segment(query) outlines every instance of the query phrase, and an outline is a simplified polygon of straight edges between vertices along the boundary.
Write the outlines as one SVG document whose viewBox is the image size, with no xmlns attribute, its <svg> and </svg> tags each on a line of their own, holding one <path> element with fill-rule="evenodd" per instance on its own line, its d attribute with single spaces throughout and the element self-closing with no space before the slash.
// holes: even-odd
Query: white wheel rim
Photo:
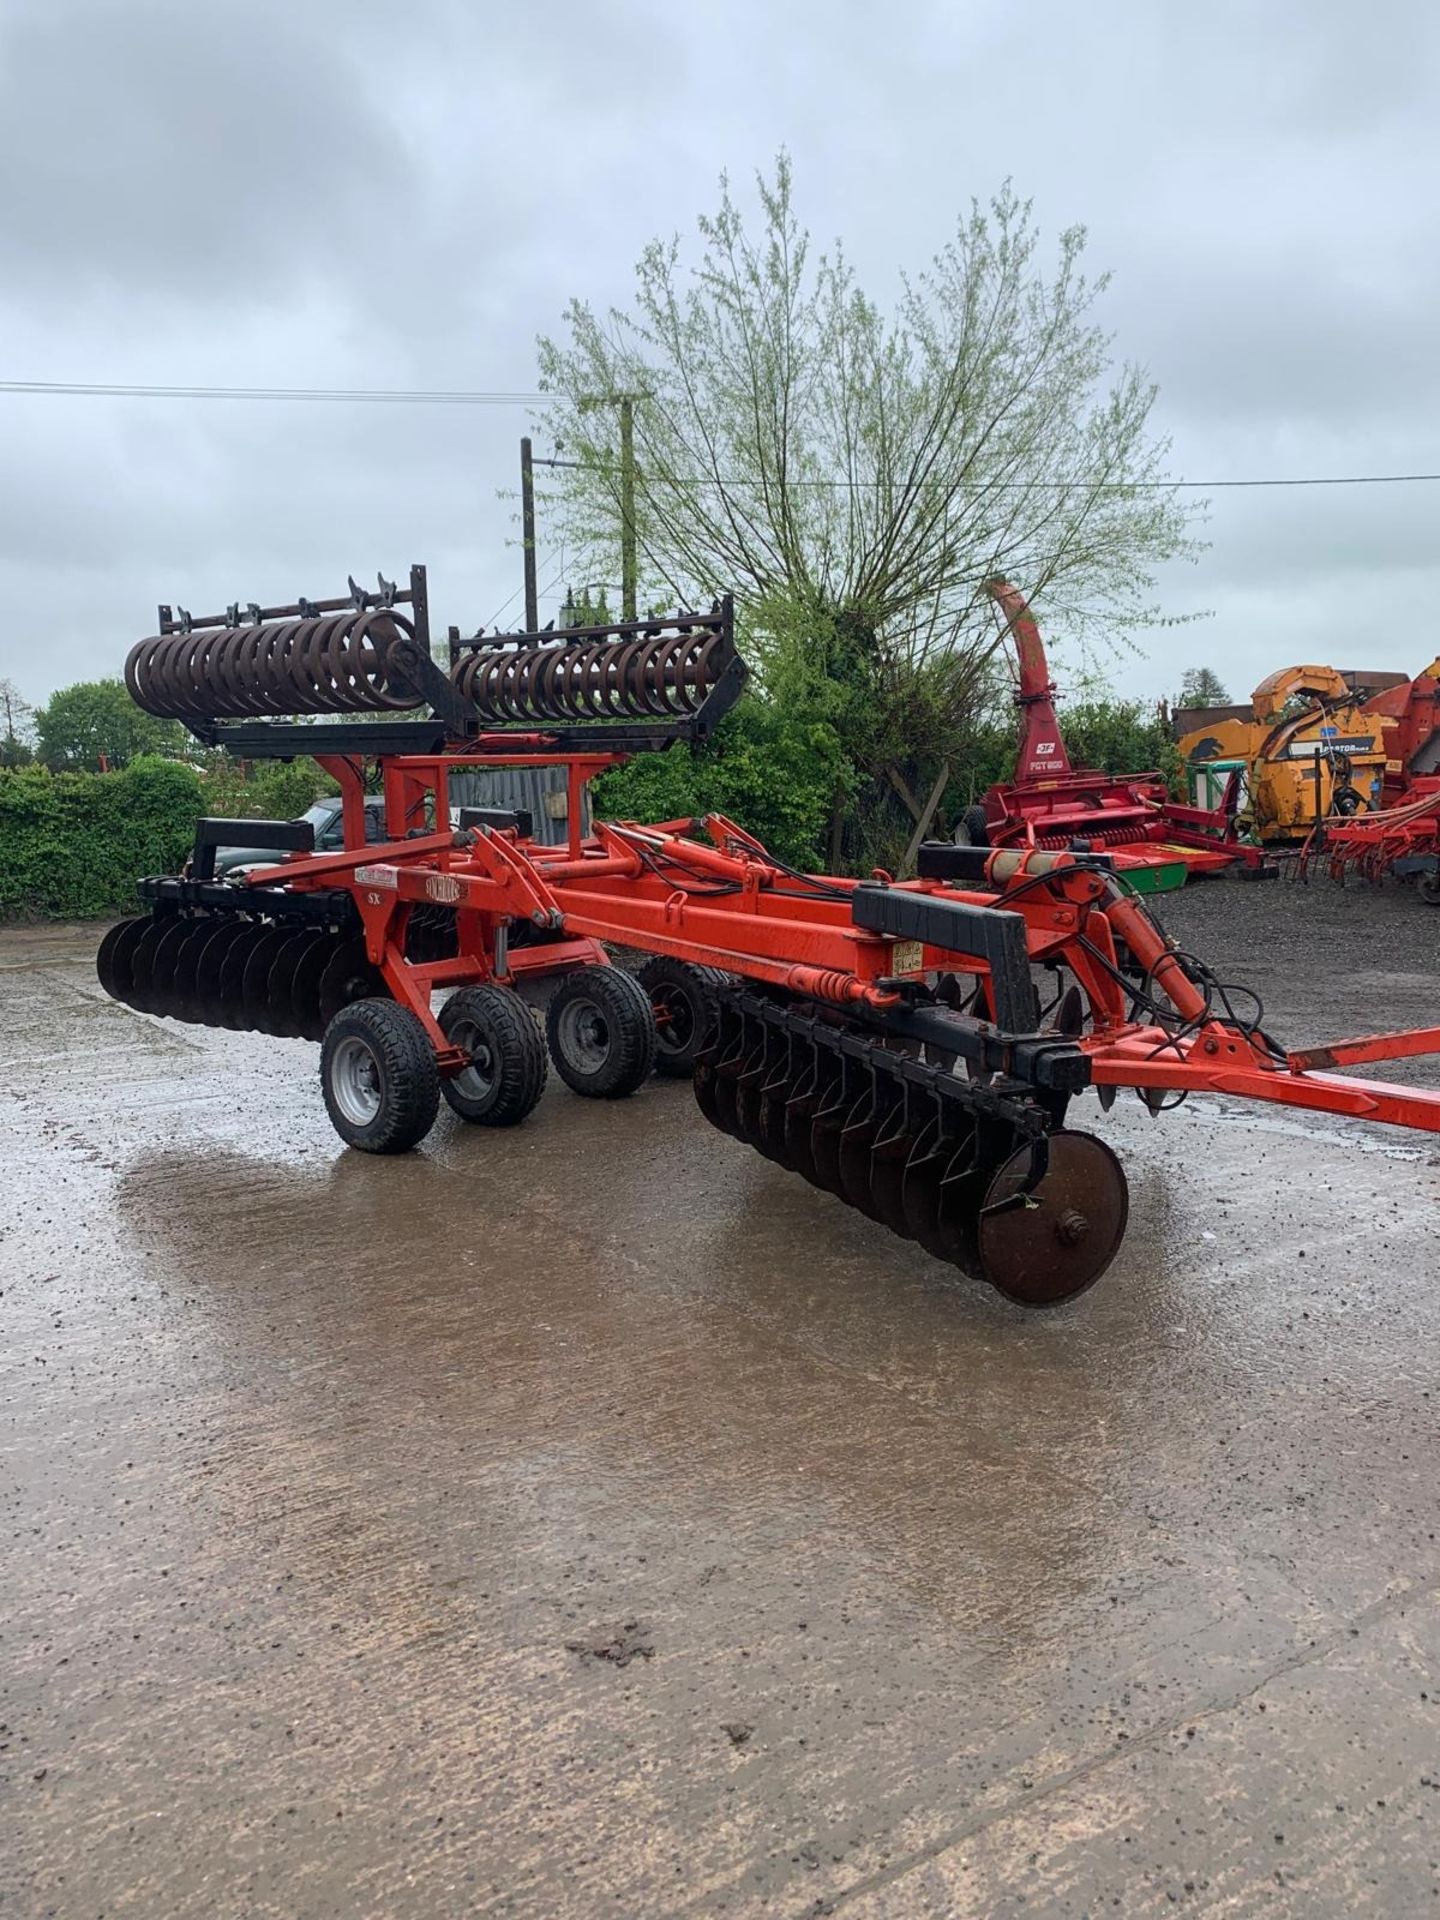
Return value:
<svg viewBox="0 0 1440 1920">
<path fill-rule="evenodd" d="M 346 1121 L 357 1127 L 365 1127 L 372 1123 L 379 1113 L 381 1104 L 381 1075 L 378 1061 L 370 1046 L 358 1036 L 346 1036 L 336 1048 L 331 1063 L 331 1085 L 336 1104 Z"/>
</svg>

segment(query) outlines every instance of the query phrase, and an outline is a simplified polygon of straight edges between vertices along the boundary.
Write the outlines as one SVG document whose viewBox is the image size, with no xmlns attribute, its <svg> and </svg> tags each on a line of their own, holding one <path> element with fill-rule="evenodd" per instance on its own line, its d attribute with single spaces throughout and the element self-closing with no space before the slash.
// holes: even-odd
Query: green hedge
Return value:
<svg viewBox="0 0 1440 1920">
<path fill-rule="evenodd" d="M 233 765 L 222 762 L 204 773 L 172 760 L 142 756 L 116 774 L 52 773 L 43 768 L 0 769 L 0 918 L 84 918 L 123 914 L 137 907 L 136 880 L 146 875 L 175 872 L 192 851 L 196 818 L 205 813 L 227 817 L 292 817 L 304 811 L 329 783 L 312 760 L 263 768 L 247 782 Z"/>
<path fill-rule="evenodd" d="M 78 918 L 120 913 L 135 907 L 137 877 L 176 870 L 192 848 L 195 818 L 204 810 L 202 780 L 194 770 L 172 761 L 140 757 L 122 772 L 53 774 L 39 767 L 0 771 L 0 916 Z"/>
</svg>

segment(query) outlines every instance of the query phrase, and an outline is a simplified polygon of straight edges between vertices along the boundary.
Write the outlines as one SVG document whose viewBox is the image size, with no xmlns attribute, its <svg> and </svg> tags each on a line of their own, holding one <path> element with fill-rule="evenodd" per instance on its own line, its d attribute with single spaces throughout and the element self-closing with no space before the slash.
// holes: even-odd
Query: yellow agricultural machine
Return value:
<svg viewBox="0 0 1440 1920">
<path fill-rule="evenodd" d="M 1241 818 L 1258 841 L 1269 844 L 1302 841 L 1321 820 L 1381 806 L 1387 755 L 1379 718 L 1364 705 L 1373 687 L 1391 684 L 1398 676 L 1377 672 L 1362 686 L 1357 676 L 1326 666 L 1303 665 L 1281 669 L 1261 680 L 1248 706 L 1179 711 L 1176 716 L 1178 750 L 1185 763 L 1197 804 L 1238 770 L 1242 784 Z"/>
</svg>

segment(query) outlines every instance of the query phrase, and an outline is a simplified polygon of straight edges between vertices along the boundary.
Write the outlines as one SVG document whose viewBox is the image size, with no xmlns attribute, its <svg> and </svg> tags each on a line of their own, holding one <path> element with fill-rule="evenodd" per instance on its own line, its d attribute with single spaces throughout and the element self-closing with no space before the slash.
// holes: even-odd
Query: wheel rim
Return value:
<svg viewBox="0 0 1440 1920">
<path fill-rule="evenodd" d="M 692 1044 L 695 1032 L 695 1013 L 688 996 L 677 987 L 665 986 L 653 991 L 651 998 L 655 1013 L 658 1048 L 668 1054 L 681 1054 Z"/>
<path fill-rule="evenodd" d="M 458 1092 L 468 1100 L 479 1101 L 487 1097 L 493 1088 L 495 1075 L 495 1058 L 488 1037 L 476 1022 L 462 1019 L 451 1027 L 447 1036 L 452 1043 L 469 1055 L 472 1064 L 454 1076 L 452 1084 Z"/>
<path fill-rule="evenodd" d="M 355 1036 L 347 1036 L 336 1047 L 331 1064 L 331 1085 L 336 1104 L 347 1122 L 357 1127 L 366 1127 L 378 1116 L 381 1103 L 381 1080 L 378 1060 L 367 1043 Z"/>
<path fill-rule="evenodd" d="M 603 1013 L 597 1004 L 581 997 L 567 1003 L 562 1010 L 558 1024 L 559 1040 L 567 1058 L 577 1070 L 588 1074 L 598 1072 L 604 1065 L 610 1052 L 610 1031 Z"/>
</svg>

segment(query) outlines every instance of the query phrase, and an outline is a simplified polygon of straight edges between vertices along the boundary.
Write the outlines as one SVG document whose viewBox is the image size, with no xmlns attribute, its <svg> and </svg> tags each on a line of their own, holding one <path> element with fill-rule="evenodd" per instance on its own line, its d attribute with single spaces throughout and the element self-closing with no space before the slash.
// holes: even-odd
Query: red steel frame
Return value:
<svg viewBox="0 0 1440 1920">
<path fill-rule="evenodd" d="M 369 956 L 395 998 L 421 1020 L 447 1075 L 470 1064 L 446 1039 L 430 1009 L 433 990 L 609 963 L 602 940 L 715 967 L 823 1002 L 884 1010 L 900 1003 L 904 983 L 943 971 L 987 978 L 984 962 L 962 953 L 900 941 L 855 925 L 846 896 L 859 882 L 826 878 L 823 892 L 807 887 L 723 815 L 649 826 L 598 823 L 588 838 L 581 834 L 583 785 L 619 755 L 558 755 L 537 736 L 485 736 L 470 753 L 388 757 L 382 762 L 390 843 L 363 844 L 363 776 L 356 760 L 321 758 L 341 787 L 348 846 L 339 853 L 295 856 L 249 875 L 249 885 L 307 890 L 345 886 L 358 906 Z M 1089 1056 L 1093 1085 L 1163 1092 L 1202 1091 L 1440 1132 L 1440 1092 L 1345 1077 L 1333 1068 L 1440 1052 L 1440 1027 L 1370 1037 L 1284 1054 L 1235 1023 L 1218 1017 L 1154 920 L 1112 874 L 1067 854 L 999 848 L 985 862 L 988 890 L 962 890 L 929 879 L 900 883 L 902 890 L 1019 914 L 1032 961 L 1063 963 L 1086 995 L 1090 1021 L 1076 1043 Z M 416 826 L 449 819 L 448 776 L 451 768 L 551 766 L 566 763 L 571 797 L 568 844 L 549 848 L 508 830 Z M 406 926 L 413 906 L 438 904 L 455 908 L 458 955 L 423 964 L 405 958 Z M 1135 1020 L 1118 971 L 1122 945 L 1152 994 L 1167 999 L 1178 1018 L 1174 1029 Z M 505 932 L 511 921 L 527 922 L 547 935 L 546 943 L 511 949 Z"/>
</svg>

